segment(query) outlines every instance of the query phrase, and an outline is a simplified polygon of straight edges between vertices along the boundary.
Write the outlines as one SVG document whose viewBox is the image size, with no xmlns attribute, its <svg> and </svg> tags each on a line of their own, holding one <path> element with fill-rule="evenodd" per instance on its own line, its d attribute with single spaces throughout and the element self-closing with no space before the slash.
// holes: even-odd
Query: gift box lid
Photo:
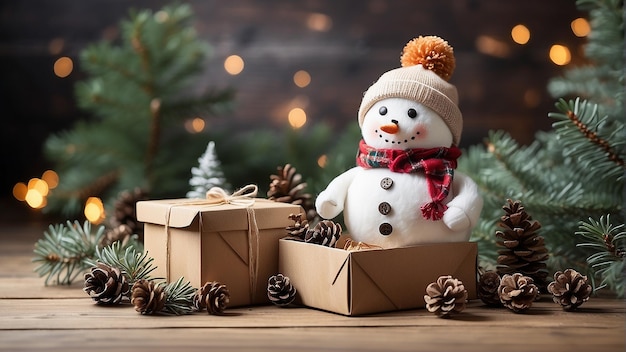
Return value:
<svg viewBox="0 0 626 352">
<path fill-rule="evenodd" d="M 228 204 L 202 204 L 202 200 L 196 199 L 182 199 L 153 200 L 137 202 L 137 221 L 165 226 L 169 217 L 169 226 L 173 228 L 185 228 L 191 226 L 198 217 L 202 219 L 202 230 L 207 232 L 244 230 L 248 229 L 248 211 L 245 206 Z M 254 198 L 254 202 L 251 208 L 255 216 L 258 228 L 263 229 L 284 227 L 289 214 L 304 212 L 300 206 L 286 203 L 278 202 L 260 198 Z"/>
</svg>

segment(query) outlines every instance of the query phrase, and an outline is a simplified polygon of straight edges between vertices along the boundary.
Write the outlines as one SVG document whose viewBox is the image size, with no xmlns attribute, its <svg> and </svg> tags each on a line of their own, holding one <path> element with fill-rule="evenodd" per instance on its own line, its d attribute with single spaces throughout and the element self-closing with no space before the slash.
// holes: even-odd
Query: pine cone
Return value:
<svg viewBox="0 0 626 352">
<path fill-rule="evenodd" d="M 214 281 L 205 283 L 202 287 L 197 290 L 193 297 L 193 302 L 194 308 L 198 311 L 202 311 L 205 307 L 209 313 L 207 314 L 218 315 L 222 314 L 228 305 L 230 298 L 230 294 L 226 285 Z"/>
<path fill-rule="evenodd" d="M 316 244 L 329 247 L 335 247 L 337 241 L 341 235 L 342 231 L 341 225 L 330 220 L 323 220 L 318 223 L 312 230 L 310 228 L 307 232 L 304 239 L 305 242 L 310 243 Z"/>
<path fill-rule="evenodd" d="M 288 218 L 294 221 L 294 225 L 286 227 L 286 230 L 289 236 L 290 236 L 304 240 L 307 232 L 309 229 L 309 224 L 307 219 L 302 219 L 303 214 L 299 213 L 300 214 L 290 214 Z"/>
<path fill-rule="evenodd" d="M 532 278 L 523 275 L 519 273 L 515 273 L 512 275 L 506 274 L 501 278 L 501 282 L 498 291 L 500 299 L 504 306 L 512 310 L 517 313 L 524 311 L 530 308 L 538 293 L 538 288 L 534 283 Z"/>
<path fill-rule="evenodd" d="M 91 268 L 89 272 L 84 274 L 85 281 L 83 291 L 87 293 L 95 301 L 100 304 L 119 304 L 123 298 L 128 296 L 130 291 L 128 282 L 124 274 L 117 268 L 112 267 L 102 263 L 98 263 L 97 266 Z"/>
<path fill-rule="evenodd" d="M 480 276 L 478 283 L 477 295 L 479 299 L 486 304 L 490 306 L 501 306 L 502 304 L 499 297 L 498 290 L 501 280 L 500 276 L 496 272 L 492 271 L 488 271 Z"/>
<path fill-rule="evenodd" d="M 447 317 L 453 313 L 459 313 L 465 308 L 468 295 L 468 293 L 461 281 L 448 275 L 449 276 L 441 276 L 434 282 L 428 285 L 424 297 L 428 311 L 436 314 L 442 317 Z"/>
<path fill-rule="evenodd" d="M 109 219 L 110 227 L 114 229 L 122 225 L 129 226 L 131 234 L 137 234 L 141 242 L 143 242 L 143 224 L 137 220 L 136 213 L 136 203 L 139 201 L 148 199 L 147 195 L 141 188 L 136 188 L 132 191 L 126 190 L 121 192 L 118 196 L 114 204 L 113 216 Z"/>
<path fill-rule="evenodd" d="M 281 274 L 277 274 L 269 278 L 267 291 L 269 300 L 274 304 L 278 306 L 286 306 L 293 302 L 294 298 L 295 300 L 296 291 L 295 287 L 291 284 L 289 278 Z"/>
<path fill-rule="evenodd" d="M 131 304 L 135 305 L 135 310 L 140 313 L 146 315 L 154 314 L 163 311 L 166 301 L 166 296 L 163 289 L 163 285 L 156 284 L 152 281 L 143 279 L 136 281 L 132 288 Z"/>
<path fill-rule="evenodd" d="M 302 206 L 306 213 L 306 216 L 309 221 L 313 221 L 317 218 L 317 214 L 313 202 L 311 194 L 307 193 L 302 193 L 307 186 L 305 182 L 302 181 L 302 176 L 296 172 L 296 168 L 289 164 L 287 164 L 283 167 L 277 167 L 278 175 L 271 175 L 269 180 L 271 180 L 267 194 L 269 200 L 273 200 L 279 202 L 288 203 Z"/>
<path fill-rule="evenodd" d="M 572 269 L 566 269 L 565 272 L 557 271 L 554 275 L 554 281 L 549 284 L 547 288 L 549 292 L 553 295 L 554 302 L 559 304 L 566 310 L 573 310 L 588 300 L 592 292 L 592 287 L 589 285 L 587 277 Z"/>
<path fill-rule="evenodd" d="M 536 285 L 541 289 L 545 289 L 547 283 L 546 279 L 548 274 L 545 261 L 548 257 L 548 252 L 544 244 L 544 238 L 535 232 L 541 228 L 541 224 L 537 221 L 532 219 L 526 212 L 520 201 L 513 202 L 509 198 L 508 204 L 502 207 L 506 214 L 502 216 L 499 225 L 504 231 L 496 231 L 497 245 L 504 248 L 498 251 L 499 255 L 497 259 L 498 265 L 497 270 L 500 275 L 518 273 L 531 277 Z"/>
<path fill-rule="evenodd" d="M 127 224 L 122 224 L 114 228 L 108 230 L 103 237 L 102 242 L 102 246 L 109 246 L 115 242 L 119 240 L 123 248 L 131 238 L 133 234 L 132 230 Z"/>
</svg>

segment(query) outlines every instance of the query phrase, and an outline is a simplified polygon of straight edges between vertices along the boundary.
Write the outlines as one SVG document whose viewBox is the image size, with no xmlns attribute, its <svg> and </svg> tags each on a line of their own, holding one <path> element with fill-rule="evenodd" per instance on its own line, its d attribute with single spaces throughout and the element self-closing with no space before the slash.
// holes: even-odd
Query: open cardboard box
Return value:
<svg viewBox="0 0 626 352">
<path fill-rule="evenodd" d="M 198 204 L 198 200 L 184 199 L 142 201 L 137 203 L 137 219 L 144 223 L 144 246 L 149 256 L 154 258 L 154 264 L 158 267 L 151 276 L 164 278 L 168 281 L 176 281 L 180 276 L 191 282 L 192 286 L 197 288 L 209 281 L 218 281 L 226 285 L 230 291 L 230 307 L 258 304 L 270 304 L 267 294 L 267 281 L 269 277 L 276 274 L 278 269 L 278 240 L 286 235 L 285 228 L 294 222 L 288 218 L 289 214 L 304 213 L 300 206 L 261 199 L 257 198 L 251 208 L 229 204 L 217 205 Z M 250 230 L 253 221 L 258 229 L 255 236 Z"/>
<path fill-rule="evenodd" d="M 337 249 L 281 238 L 279 246 L 279 271 L 290 279 L 297 291 L 295 302 L 310 307 L 350 316 L 425 307 L 424 296 L 427 285 L 435 281 L 442 275 L 450 275 L 462 281 L 468 292 L 468 299 L 476 299 L 477 251 L 477 244 L 471 242 L 455 243 L 427 244 L 403 248 L 350 251 L 343 250 L 343 243 L 339 243 Z"/>
</svg>

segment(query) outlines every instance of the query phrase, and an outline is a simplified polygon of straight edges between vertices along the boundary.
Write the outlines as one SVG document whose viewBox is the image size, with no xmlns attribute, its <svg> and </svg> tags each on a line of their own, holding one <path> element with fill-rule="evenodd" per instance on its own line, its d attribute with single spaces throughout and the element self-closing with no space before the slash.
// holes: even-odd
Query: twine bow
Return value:
<svg viewBox="0 0 626 352">
<path fill-rule="evenodd" d="M 206 204 L 216 205 L 227 204 L 231 204 L 237 206 L 248 207 L 253 205 L 258 192 L 258 188 L 256 185 L 250 184 L 229 195 L 226 191 L 219 187 L 213 187 L 206 192 Z"/>
</svg>

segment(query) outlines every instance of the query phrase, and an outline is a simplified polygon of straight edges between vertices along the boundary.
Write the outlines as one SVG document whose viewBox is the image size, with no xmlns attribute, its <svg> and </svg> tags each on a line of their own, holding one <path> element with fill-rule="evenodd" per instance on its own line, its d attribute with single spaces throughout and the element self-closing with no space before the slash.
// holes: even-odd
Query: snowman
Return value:
<svg viewBox="0 0 626 352">
<path fill-rule="evenodd" d="M 401 247 L 427 243 L 456 242 L 468 241 L 471 230 L 477 223 L 482 207 L 482 200 L 475 184 L 468 176 L 454 171 L 461 152 L 458 147 L 462 129 L 462 116 L 459 108 L 456 88 L 447 82 L 455 67 L 453 49 L 441 38 L 432 36 L 419 37 L 406 44 L 401 57 L 402 67 L 386 72 L 365 92 L 358 114 L 362 137 L 357 156 L 357 166 L 336 177 L 316 199 L 316 209 L 321 217 L 331 219 L 343 212 L 348 232 L 354 241 L 387 248 Z"/>
</svg>

